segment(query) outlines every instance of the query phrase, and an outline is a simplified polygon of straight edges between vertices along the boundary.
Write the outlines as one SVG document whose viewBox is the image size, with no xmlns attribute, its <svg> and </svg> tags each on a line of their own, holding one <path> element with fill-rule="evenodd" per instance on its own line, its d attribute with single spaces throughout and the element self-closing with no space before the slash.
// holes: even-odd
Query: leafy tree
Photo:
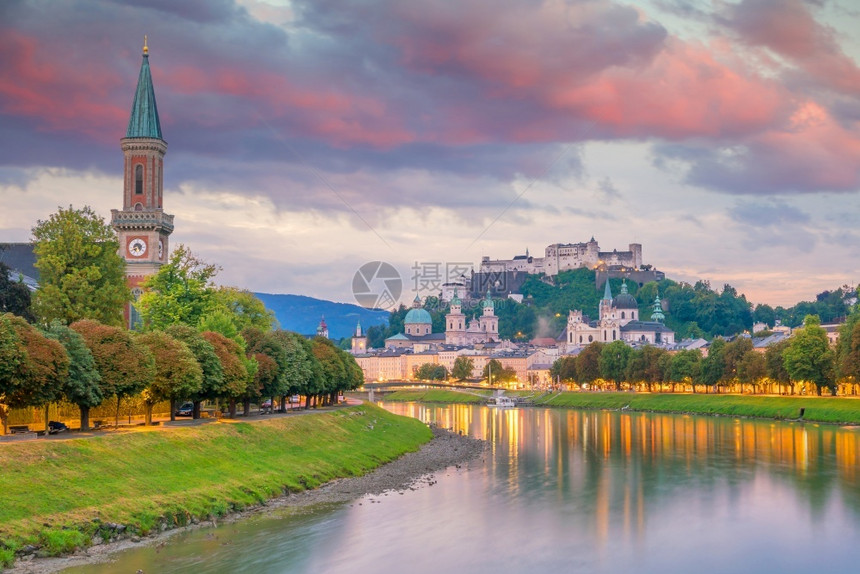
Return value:
<svg viewBox="0 0 860 574">
<path fill-rule="evenodd" d="M 633 350 L 630 354 L 627 360 L 627 366 L 626 377 L 630 382 L 641 381 L 646 383 L 650 386 L 654 383 L 662 382 L 667 377 L 671 362 L 667 365 L 664 358 L 669 356 L 665 350 L 651 345 L 647 345 L 639 349 Z"/>
<path fill-rule="evenodd" d="M 804 327 L 795 331 L 789 342 L 788 348 L 783 353 L 785 368 L 793 381 L 809 381 L 816 385 L 817 392 L 821 396 L 822 389 L 827 387 L 835 392 L 833 372 L 834 353 L 830 348 L 826 333 L 820 326 L 820 322 L 817 316 L 809 315 L 804 319 Z"/>
<path fill-rule="evenodd" d="M 699 381 L 702 367 L 702 353 L 697 349 L 693 350 L 682 350 L 676 353 L 672 358 L 669 369 L 668 378 L 669 382 L 690 382 L 693 386 L 693 390 L 695 393 L 695 382 Z"/>
<path fill-rule="evenodd" d="M 123 308 L 133 299 L 125 278 L 126 263 L 119 255 L 119 245 L 113 229 L 88 206 L 76 211 L 70 206 L 67 210 L 62 208 L 45 221 L 40 220 L 32 230 L 34 241 L 34 252 L 37 258 L 35 265 L 40 275 L 40 286 L 34 297 L 33 306 L 36 315 L 45 323 L 57 318 L 67 324 L 84 319 L 92 319 L 108 325 L 123 326 Z"/>
<path fill-rule="evenodd" d="M 705 385 L 714 387 L 723 379 L 725 372 L 725 361 L 724 356 L 726 344 L 725 340 L 721 338 L 716 338 L 712 342 L 708 350 L 708 355 L 702 359 L 700 374 L 700 382 Z"/>
<path fill-rule="evenodd" d="M 312 344 L 308 339 L 296 333 L 283 330 L 276 330 L 267 335 L 278 341 L 283 347 L 285 353 L 283 359 L 279 360 L 279 365 L 284 386 L 284 394 L 299 394 L 307 397 L 315 393 L 317 383 L 321 378 L 319 372 L 319 366 L 312 352 Z"/>
<path fill-rule="evenodd" d="M 101 379 L 101 387 L 103 395 L 116 397 L 116 410 L 115 425 L 118 425 L 119 412 L 122 399 L 139 393 L 150 384 L 156 373 L 156 369 L 153 357 L 147 348 L 137 343 L 129 332 L 123 329 L 90 320 L 81 320 L 69 326 L 81 335 L 92 354 Z"/>
<path fill-rule="evenodd" d="M 559 380 L 571 382 L 577 380 L 576 357 L 572 356 L 563 356 L 556 360 L 549 371 L 554 381 L 559 381 Z"/>
<path fill-rule="evenodd" d="M 163 400 L 170 400 L 171 418 L 175 410 L 176 401 L 194 396 L 202 387 L 203 371 L 195 356 L 186 344 L 163 332 L 150 332 L 138 336 L 137 341 L 149 349 L 155 364 L 155 374 L 149 386 L 144 392 L 146 409 L 146 424 L 151 424 L 153 406 Z"/>
<path fill-rule="evenodd" d="M 13 314 L 3 313 L 0 317 L 0 417 L 5 435 L 8 411 L 7 406 L 10 397 L 14 396 L 22 387 L 23 381 L 18 375 L 20 365 L 27 360 L 27 353 L 18 336 L 12 321 Z"/>
<path fill-rule="evenodd" d="M 213 331 L 205 331 L 200 335 L 212 345 L 221 364 L 223 375 L 223 382 L 217 397 L 229 400 L 229 412 L 231 417 L 235 417 L 236 411 L 236 400 L 241 397 L 247 392 L 248 384 L 252 381 L 253 375 L 249 376 L 247 364 L 242 347 L 235 341 Z"/>
<path fill-rule="evenodd" d="M 722 355 L 723 357 L 723 371 L 722 380 L 727 381 L 732 381 L 739 378 L 739 365 L 743 357 L 748 353 L 753 352 L 753 345 L 751 339 L 744 337 L 739 337 L 734 340 L 725 344 Z"/>
<path fill-rule="evenodd" d="M 757 304 L 754 310 L 754 321 L 764 323 L 770 328 L 774 327 L 777 318 L 775 310 L 771 306 L 764 304 Z"/>
<path fill-rule="evenodd" d="M 860 380 L 860 313 L 854 312 L 849 316 L 847 322 L 840 327 L 836 363 L 838 380 L 842 380 L 855 384 Z"/>
<path fill-rule="evenodd" d="M 770 345 L 765 351 L 765 362 L 766 374 L 768 378 L 778 383 L 781 386 L 786 385 L 790 387 L 791 378 L 785 367 L 784 354 L 789 345 L 789 340 L 786 339 L 777 343 Z"/>
<path fill-rule="evenodd" d="M 602 351 L 603 344 L 595 341 L 584 348 L 577 356 L 576 369 L 579 384 L 591 384 L 600 377 L 600 369 L 599 362 Z"/>
<path fill-rule="evenodd" d="M 625 376 L 627 369 L 627 365 L 632 349 L 623 341 L 617 340 L 603 346 L 598 362 L 600 373 L 602 378 L 611 382 L 615 385 L 617 390 L 619 384 L 624 381 Z"/>
<path fill-rule="evenodd" d="M 464 356 L 459 356 L 455 361 L 451 373 L 452 377 L 458 380 L 463 380 L 471 377 L 474 369 L 474 362 L 470 357 Z"/>
<path fill-rule="evenodd" d="M 267 309 L 262 301 L 249 291 L 235 288 L 221 286 L 215 292 L 215 302 L 217 306 L 226 310 L 232 317 L 235 325 L 240 331 L 250 327 L 254 327 L 265 331 L 277 327 L 277 321 L 273 311 Z"/>
<path fill-rule="evenodd" d="M 196 392 L 188 395 L 194 404 L 193 419 L 200 419 L 200 406 L 203 400 L 213 400 L 225 395 L 224 375 L 220 360 L 213 345 L 203 337 L 201 333 L 186 325 L 175 325 L 168 328 L 165 332 L 172 337 L 183 342 L 192 353 L 201 369 L 202 377 L 200 389 Z M 174 419 L 174 409 L 171 407 L 171 419 Z"/>
<path fill-rule="evenodd" d="M 7 315 L 17 339 L 25 351 L 23 360 L 19 361 L 14 377 L 18 379 L 18 384 L 3 399 L 8 408 L 34 407 L 43 406 L 61 399 L 62 390 L 69 373 L 69 358 L 62 344 L 55 340 L 47 337 L 20 317 L 12 315 Z"/>
<path fill-rule="evenodd" d="M 491 359 L 483 369 L 482 377 L 487 379 L 489 383 L 504 382 L 509 382 L 516 379 L 516 371 L 511 368 L 504 367 L 500 361 L 496 359 Z"/>
<path fill-rule="evenodd" d="M 21 281 L 11 281 L 9 277 L 10 268 L 4 263 L 0 261 L 0 313 L 11 313 L 19 316 L 32 323 L 35 319 L 31 309 L 31 294 L 29 288 Z"/>
<path fill-rule="evenodd" d="M 338 388 L 347 377 L 347 371 L 338 355 L 339 351 L 330 340 L 322 337 L 315 337 L 312 341 L 312 352 L 320 366 L 320 370 L 318 374 L 321 378 L 317 381 L 317 396 L 322 400 L 324 405 L 331 402 L 332 395 L 336 393 Z"/>
<path fill-rule="evenodd" d="M 442 365 L 430 363 L 425 363 L 418 368 L 416 374 L 416 378 L 422 380 L 443 380 L 447 378 L 448 374 L 447 369 Z"/>
<path fill-rule="evenodd" d="M 217 332 L 232 340 L 236 341 L 241 346 L 245 345 L 244 339 L 240 337 L 240 333 L 232 315 L 224 310 L 219 309 L 210 312 L 202 317 L 198 325 L 198 330 L 203 331 L 212 331 Z"/>
<path fill-rule="evenodd" d="M 49 325 L 46 335 L 57 340 L 63 345 L 70 360 L 68 376 L 65 380 L 62 389 L 63 396 L 71 403 L 77 405 L 80 411 L 81 430 L 89 430 L 89 410 L 101 404 L 105 398 L 101 383 L 101 377 L 97 369 L 94 358 L 84 339 L 80 334 L 56 320 Z"/>
<path fill-rule="evenodd" d="M 160 268 L 158 272 L 148 278 L 144 284 L 146 291 L 140 298 L 136 305 L 142 317 L 144 329 L 151 330 L 163 330 L 172 325 L 181 324 L 197 327 L 206 315 L 215 309 L 215 290 L 212 280 L 220 269 L 217 265 L 209 264 L 198 258 L 186 247 L 180 244 L 171 254 L 168 262 Z"/>
<path fill-rule="evenodd" d="M 753 385 L 764 378 L 767 372 L 765 356 L 757 351 L 750 349 L 741 357 L 737 364 L 737 378 L 741 384 L 749 384 Z"/>
</svg>

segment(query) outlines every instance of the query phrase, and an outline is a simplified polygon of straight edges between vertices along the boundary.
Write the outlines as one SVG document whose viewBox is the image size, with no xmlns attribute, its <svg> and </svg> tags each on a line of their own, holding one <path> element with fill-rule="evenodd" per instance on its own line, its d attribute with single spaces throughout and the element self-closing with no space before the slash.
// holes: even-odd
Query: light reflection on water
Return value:
<svg viewBox="0 0 860 574">
<path fill-rule="evenodd" d="M 211 530 L 184 534 L 161 549 L 141 549 L 123 554 L 118 563 L 70 572 L 314 572 L 433 573 L 455 569 L 461 572 L 618 572 L 626 568 L 644 572 L 855 572 L 860 558 L 860 479 L 858 475 L 859 431 L 811 425 L 717 418 L 552 409 L 496 409 L 464 405 L 386 404 L 387 409 L 490 441 L 484 462 L 469 469 L 449 469 L 437 475 L 435 485 L 388 496 L 366 497 L 352 504 L 322 507 L 298 514 L 284 511 Z"/>
</svg>

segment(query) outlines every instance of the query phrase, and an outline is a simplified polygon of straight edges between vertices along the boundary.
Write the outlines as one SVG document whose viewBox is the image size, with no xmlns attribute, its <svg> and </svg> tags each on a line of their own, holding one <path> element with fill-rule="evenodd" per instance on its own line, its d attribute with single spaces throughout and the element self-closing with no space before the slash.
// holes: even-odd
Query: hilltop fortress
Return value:
<svg viewBox="0 0 860 574">
<path fill-rule="evenodd" d="M 552 244 L 546 247 L 544 257 L 531 257 L 526 249 L 526 255 L 520 255 L 508 260 L 492 260 L 486 255 L 481 260 L 480 273 L 503 273 L 509 271 L 516 271 L 534 274 L 544 274 L 548 276 L 555 276 L 560 272 L 585 267 L 592 269 L 627 268 L 637 271 L 642 265 L 642 245 L 637 243 L 629 244 L 627 251 L 602 251 L 593 236 L 589 241 L 584 243 Z"/>
</svg>

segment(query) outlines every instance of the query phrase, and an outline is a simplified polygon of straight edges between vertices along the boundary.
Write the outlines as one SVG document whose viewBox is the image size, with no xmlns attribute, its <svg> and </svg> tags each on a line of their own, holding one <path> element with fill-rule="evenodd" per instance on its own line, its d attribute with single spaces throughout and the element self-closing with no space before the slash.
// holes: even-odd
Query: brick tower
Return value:
<svg viewBox="0 0 860 574">
<path fill-rule="evenodd" d="M 136 300 L 143 292 L 141 285 L 149 275 L 155 274 L 168 258 L 168 239 L 173 230 L 173 215 L 164 213 L 162 204 L 163 196 L 163 158 L 167 149 L 167 142 L 163 140 L 149 64 L 148 46 L 145 38 L 140 72 L 126 135 L 121 141 L 124 158 L 123 210 L 112 210 L 111 225 L 117 233 L 120 246 L 120 253 L 126 261 L 126 278 Z M 133 327 L 139 320 L 133 305 L 125 311 L 129 327 Z"/>
</svg>

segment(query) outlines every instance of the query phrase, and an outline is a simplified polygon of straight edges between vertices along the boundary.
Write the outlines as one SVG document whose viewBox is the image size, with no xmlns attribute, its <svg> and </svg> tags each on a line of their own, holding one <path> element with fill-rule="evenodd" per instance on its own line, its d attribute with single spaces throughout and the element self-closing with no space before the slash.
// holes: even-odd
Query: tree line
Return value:
<svg viewBox="0 0 860 574">
<path fill-rule="evenodd" d="M 797 329 L 791 337 L 768 347 L 763 353 L 754 349 L 750 337 L 738 337 L 729 342 L 719 337 L 712 342 L 705 357 L 699 349 L 674 352 L 651 346 L 632 348 L 622 341 L 607 343 L 592 343 L 575 356 L 566 356 L 556 360 L 551 369 L 552 380 L 565 382 L 584 388 L 600 388 L 612 390 L 638 389 L 652 391 L 667 385 L 672 391 L 689 389 L 693 392 L 718 392 L 725 390 L 740 392 L 793 394 L 812 391 L 820 395 L 825 392 L 835 395 L 841 386 L 841 394 L 857 394 L 860 386 L 860 313 L 855 311 L 841 328 L 838 345 L 832 348 L 817 316 L 806 316 L 803 327 Z"/>
<path fill-rule="evenodd" d="M 220 268 L 197 259 L 184 245 L 177 247 L 157 273 L 146 280 L 144 293 L 133 307 L 140 317 L 133 331 L 124 328 L 123 306 L 133 300 L 125 281 L 124 265 L 114 231 L 89 208 L 77 210 L 69 207 L 38 223 L 33 230 L 40 284 L 29 305 L 21 289 L 15 291 L 15 307 L 0 314 L 0 416 L 5 430 L 9 408 L 40 407 L 63 399 L 80 407 L 82 429 L 89 428 L 89 410 L 111 399 L 117 402 L 117 418 L 122 399 L 140 394 L 147 408 L 147 422 L 151 422 L 152 406 L 163 401 L 171 401 L 171 417 L 177 400 L 193 400 L 195 418 L 199 417 L 203 400 L 226 404 L 232 417 L 240 403 L 248 415 L 251 403 L 267 397 L 284 408 L 287 395 L 305 395 L 305 407 L 330 404 L 340 392 L 361 386 L 364 377 L 354 358 L 324 338 L 307 339 L 298 334 L 278 329 L 273 314 L 249 291 L 215 286 L 213 279 Z"/>
</svg>

